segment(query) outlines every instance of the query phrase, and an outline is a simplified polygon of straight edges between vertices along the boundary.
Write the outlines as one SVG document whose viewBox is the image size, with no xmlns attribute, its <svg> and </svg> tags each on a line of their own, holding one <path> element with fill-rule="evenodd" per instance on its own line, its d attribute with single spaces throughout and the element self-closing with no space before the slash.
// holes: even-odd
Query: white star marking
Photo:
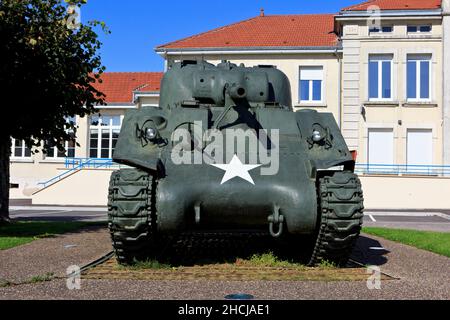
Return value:
<svg viewBox="0 0 450 320">
<path fill-rule="evenodd" d="M 232 179 L 236 177 L 239 177 L 245 180 L 254 185 L 255 184 L 252 178 L 248 172 L 263 165 L 246 165 L 242 163 L 237 155 L 234 156 L 229 164 L 211 164 L 211 165 L 220 169 L 226 171 L 221 183 L 223 184 Z"/>
</svg>

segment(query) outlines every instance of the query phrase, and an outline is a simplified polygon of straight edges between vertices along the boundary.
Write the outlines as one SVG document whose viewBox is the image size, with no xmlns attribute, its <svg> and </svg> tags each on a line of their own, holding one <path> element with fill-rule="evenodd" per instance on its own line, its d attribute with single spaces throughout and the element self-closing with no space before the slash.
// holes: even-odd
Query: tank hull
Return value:
<svg viewBox="0 0 450 320">
<path fill-rule="evenodd" d="M 284 217 L 288 233 L 301 234 L 310 234 L 316 229 L 317 215 L 317 205 L 315 181 L 309 177 L 309 173 L 300 158 L 294 155 L 286 155 L 280 154 L 282 163 L 292 163 L 292 166 L 284 166 L 280 168 L 277 175 L 271 176 L 260 175 L 260 167 L 249 172 L 254 181 L 254 185 L 237 176 L 223 184 L 221 182 L 225 172 L 213 166 L 207 164 L 197 165 L 171 165 L 165 169 L 171 173 L 159 181 L 156 192 L 158 219 L 158 229 L 163 232 L 209 228 L 244 229 L 255 228 L 268 230 L 268 217 L 272 215 L 277 208 Z"/>
</svg>

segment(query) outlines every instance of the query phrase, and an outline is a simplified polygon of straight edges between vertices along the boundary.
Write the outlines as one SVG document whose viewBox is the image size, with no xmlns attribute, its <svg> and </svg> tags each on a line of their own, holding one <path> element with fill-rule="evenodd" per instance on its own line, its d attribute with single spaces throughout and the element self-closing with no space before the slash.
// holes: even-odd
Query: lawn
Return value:
<svg viewBox="0 0 450 320">
<path fill-rule="evenodd" d="M 450 233 L 408 230 L 381 228 L 363 228 L 363 232 L 390 240 L 402 243 L 421 249 L 433 252 L 445 256 L 450 257 Z"/>
<path fill-rule="evenodd" d="M 99 223 L 83 222 L 15 222 L 9 225 L 0 226 L 0 250 L 4 250 L 29 243 L 35 240 L 75 231 L 88 226 L 99 225 Z"/>
</svg>

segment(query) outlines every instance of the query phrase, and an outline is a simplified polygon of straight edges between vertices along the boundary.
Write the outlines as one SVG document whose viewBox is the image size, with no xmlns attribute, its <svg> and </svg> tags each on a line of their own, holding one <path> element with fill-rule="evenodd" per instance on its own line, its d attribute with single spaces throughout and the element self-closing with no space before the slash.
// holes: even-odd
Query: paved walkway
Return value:
<svg viewBox="0 0 450 320">
<path fill-rule="evenodd" d="M 222 299 L 228 294 L 240 292 L 252 294 L 258 299 L 446 299 L 450 299 L 450 259 L 442 256 L 371 236 L 361 236 L 353 257 L 363 262 L 381 266 L 381 271 L 401 279 L 397 280 L 382 281 L 381 290 L 369 290 L 365 282 L 288 282 L 274 281 L 240 282 L 218 281 L 150 281 L 82 280 L 81 290 L 67 290 L 66 280 L 55 280 L 48 282 L 0 288 L 0 299 L 169 299 Z M 2 278 L 21 280 L 48 272 L 63 273 L 70 264 L 82 265 L 97 258 L 110 250 L 110 243 L 106 230 L 91 230 L 59 237 L 52 239 L 43 239 L 22 247 L 0 252 L 0 269 Z M 74 244 L 78 246 L 68 248 L 64 246 Z"/>
<path fill-rule="evenodd" d="M 53 273 L 57 276 L 64 276 L 68 267 L 72 265 L 82 266 L 101 257 L 108 252 L 112 250 L 109 234 L 105 228 L 101 227 L 89 227 L 76 232 L 60 235 L 50 238 L 41 239 L 22 246 L 17 247 L 7 250 L 0 251 L 0 279 L 15 283 L 20 283 L 31 279 L 32 277 L 45 275 L 47 273 Z"/>
<path fill-rule="evenodd" d="M 379 227 L 409 229 L 445 232 L 450 232 L 450 212 L 443 210 L 400 211 L 384 210 L 367 210 L 365 214 L 364 225 L 368 227 Z M 19 219 L 31 221 L 107 221 L 107 209 L 102 207 L 46 206 L 24 206 L 12 206 L 10 215 L 12 219 Z"/>
</svg>

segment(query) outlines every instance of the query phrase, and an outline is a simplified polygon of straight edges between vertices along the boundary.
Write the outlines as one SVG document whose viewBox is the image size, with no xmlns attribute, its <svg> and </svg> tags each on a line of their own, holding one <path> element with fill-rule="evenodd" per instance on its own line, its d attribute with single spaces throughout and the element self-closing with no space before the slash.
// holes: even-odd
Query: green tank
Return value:
<svg viewBox="0 0 450 320">
<path fill-rule="evenodd" d="M 265 233 L 275 238 L 292 240 L 292 251 L 299 250 L 302 239 L 311 239 L 307 263 L 314 266 L 324 260 L 342 266 L 346 264 L 361 230 L 363 215 L 363 195 L 360 181 L 354 173 L 355 162 L 332 114 L 305 109 L 295 113 L 292 108 L 290 84 L 285 74 L 272 66 L 260 66 L 249 68 L 224 61 L 216 66 L 204 61 L 183 61 L 172 65 L 163 77 L 159 107 L 147 107 L 127 111 L 113 157 L 115 162 L 129 166 L 112 174 L 109 191 L 109 227 L 115 252 L 120 263 L 127 264 L 157 253 L 165 244 L 165 239 L 184 233 L 208 235 L 223 232 L 245 234 Z"/>
</svg>

